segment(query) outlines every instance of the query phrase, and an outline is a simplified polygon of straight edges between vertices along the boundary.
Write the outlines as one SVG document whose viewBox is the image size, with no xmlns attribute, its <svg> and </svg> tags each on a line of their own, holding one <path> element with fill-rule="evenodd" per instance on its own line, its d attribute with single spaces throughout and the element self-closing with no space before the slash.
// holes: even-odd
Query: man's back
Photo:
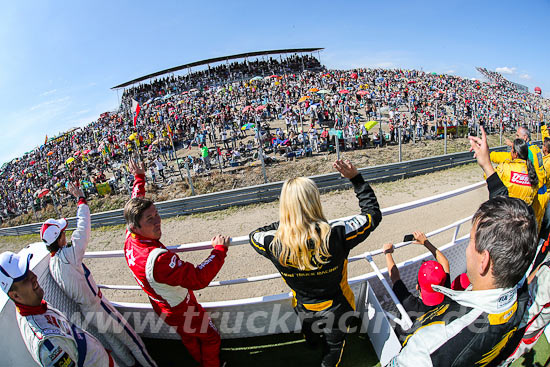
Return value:
<svg viewBox="0 0 550 367">
<path fill-rule="evenodd" d="M 518 343 L 522 335 L 518 328 L 528 303 L 528 294 L 526 285 L 516 292 L 516 288 L 508 289 L 495 289 L 483 291 L 453 291 L 443 287 L 433 286 L 450 298 L 449 302 L 445 302 L 439 306 L 419 317 L 409 331 L 411 335 L 405 340 L 403 349 L 399 355 L 392 360 L 388 366 L 442 366 L 464 367 L 479 366 L 496 366 L 510 355 Z"/>
</svg>

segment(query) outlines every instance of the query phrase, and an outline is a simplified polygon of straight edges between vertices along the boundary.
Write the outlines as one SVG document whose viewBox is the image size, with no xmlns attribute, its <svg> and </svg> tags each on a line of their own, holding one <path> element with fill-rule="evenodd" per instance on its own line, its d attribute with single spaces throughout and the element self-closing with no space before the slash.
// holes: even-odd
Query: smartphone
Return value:
<svg viewBox="0 0 550 367">
<path fill-rule="evenodd" d="M 414 240 L 414 238 L 413 234 L 408 234 L 404 236 L 403 241 L 404 242 L 409 242 Z"/>
</svg>

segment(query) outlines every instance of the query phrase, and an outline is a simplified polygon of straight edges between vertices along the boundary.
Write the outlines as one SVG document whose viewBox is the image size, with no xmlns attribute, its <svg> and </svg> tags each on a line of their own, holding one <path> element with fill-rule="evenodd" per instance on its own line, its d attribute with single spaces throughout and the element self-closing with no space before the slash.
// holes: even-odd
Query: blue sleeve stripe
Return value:
<svg viewBox="0 0 550 367">
<path fill-rule="evenodd" d="M 47 339 L 48 340 L 45 340 L 43 344 L 48 350 L 48 351 L 52 352 L 54 348 L 54 347 L 51 341 Z"/>
</svg>

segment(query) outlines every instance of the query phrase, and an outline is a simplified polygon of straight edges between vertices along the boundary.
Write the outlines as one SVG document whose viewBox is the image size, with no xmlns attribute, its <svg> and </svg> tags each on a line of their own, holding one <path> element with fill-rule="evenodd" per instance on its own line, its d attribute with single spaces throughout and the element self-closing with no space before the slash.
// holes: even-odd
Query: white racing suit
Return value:
<svg viewBox="0 0 550 367">
<path fill-rule="evenodd" d="M 47 367 L 69 366 L 88 367 L 115 367 L 116 365 L 109 354 L 98 340 L 90 334 L 68 321 L 66 317 L 57 310 L 52 308 L 44 301 L 38 307 L 30 307 L 18 305 L 17 319 L 22 337 L 33 358 L 40 366 Z"/>
<path fill-rule="evenodd" d="M 513 352 L 523 335 L 523 330 L 519 329 L 521 321 L 526 309 L 529 298 L 526 283 L 517 288 L 482 290 L 484 291 L 456 291 L 440 286 L 431 286 L 451 299 L 441 304 L 418 318 L 413 325 L 401 351 L 387 366 L 396 367 L 415 366 L 459 367 L 484 366 L 489 367 L 498 366 Z"/>
<path fill-rule="evenodd" d="M 529 285 L 530 305 L 528 310 L 523 317 L 522 324 L 525 329 L 525 333 L 520 343 L 514 352 L 503 365 L 509 365 L 525 353 L 532 349 L 544 331 L 546 327 L 550 322 L 550 259 L 547 262 L 543 263 L 537 272 L 533 280 Z"/>
<path fill-rule="evenodd" d="M 49 266 L 51 275 L 67 296 L 78 304 L 82 313 L 83 327 L 88 323 L 94 325 L 108 343 L 105 347 L 113 352 L 113 356 L 120 366 L 133 366 L 137 360 L 143 367 L 157 366 L 148 353 L 144 344 L 139 336 L 122 316 L 101 293 L 90 271 L 82 262 L 85 251 L 90 238 L 91 228 L 91 221 L 89 208 L 84 199 L 80 199 L 77 212 L 77 227 L 72 236 L 72 245 L 61 248 L 51 257 Z"/>
</svg>

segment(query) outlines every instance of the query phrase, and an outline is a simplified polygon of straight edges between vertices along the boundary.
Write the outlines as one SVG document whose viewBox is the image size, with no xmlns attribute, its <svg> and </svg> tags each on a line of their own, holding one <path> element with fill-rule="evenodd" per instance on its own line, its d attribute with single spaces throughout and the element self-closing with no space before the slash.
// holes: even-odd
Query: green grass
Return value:
<svg viewBox="0 0 550 367">
<path fill-rule="evenodd" d="M 512 364 L 512 367 L 539 367 L 548 366 L 550 361 L 550 346 L 544 334 L 540 338 L 534 348 Z"/>
<path fill-rule="evenodd" d="M 24 234 L 26 235 L 2 236 L 2 242 L 8 242 L 16 240 L 30 243 L 35 242 L 39 242 L 40 238 L 39 234 Z"/>
</svg>

